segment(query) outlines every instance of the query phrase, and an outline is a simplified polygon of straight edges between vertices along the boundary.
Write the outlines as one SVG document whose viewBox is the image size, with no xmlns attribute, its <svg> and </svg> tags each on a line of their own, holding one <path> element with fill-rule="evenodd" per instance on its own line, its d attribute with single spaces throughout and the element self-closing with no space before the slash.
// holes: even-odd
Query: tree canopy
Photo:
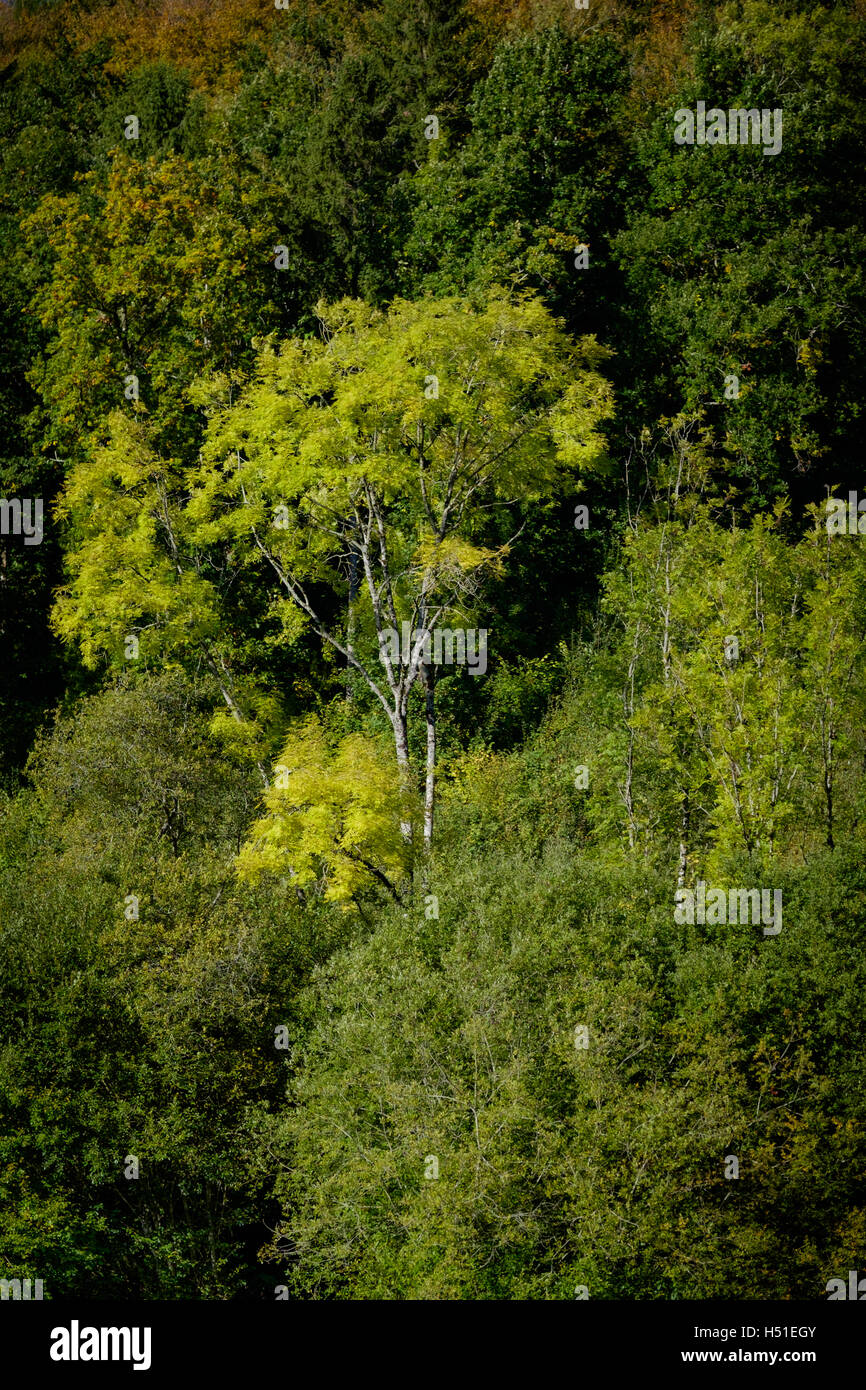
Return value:
<svg viewBox="0 0 866 1390">
<path fill-rule="evenodd" d="M 862 475 L 865 18 L 862 0 L 507 0 L 87 0 L 0 6 L 0 840 L 0 1280 L 42 1279 L 48 1297 L 239 1300 L 816 1300 L 864 1262 L 864 817 L 866 813 L 866 505 Z"/>
</svg>

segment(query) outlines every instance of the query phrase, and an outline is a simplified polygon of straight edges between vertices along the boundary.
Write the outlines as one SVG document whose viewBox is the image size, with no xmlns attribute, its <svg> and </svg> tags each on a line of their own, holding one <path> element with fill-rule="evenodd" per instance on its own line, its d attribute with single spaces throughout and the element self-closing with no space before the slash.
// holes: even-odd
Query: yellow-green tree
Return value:
<svg viewBox="0 0 866 1390">
<path fill-rule="evenodd" d="M 600 428 L 612 409 L 610 388 L 597 369 L 605 353 L 591 338 L 573 344 L 539 300 L 495 294 L 480 311 L 459 300 L 396 302 L 385 312 L 353 300 L 320 309 L 321 337 L 262 344 L 253 378 L 237 397 L 226 377 L 204 379 L 194 397 L 212 415 L 201 455 L 183 467 L 162 458 L 156 440 L 133 422 L 116 418 L 109 443 L 74 471 L 65 496 L 80 538 L 70 557 L 70 583 L 56 610 L 57 627 L 95 659 L 100 649 L 117 654 L 120 636 L 138 624 L 169 652 L 189 652 L 205 641 L 221 651 L 225 699 L 231 710 L 231 638 L 219 620 L 221 598 L 250 569 L 270 588 L 279 637 L 288 647 L 308 627 L 358 675 L 361 687 L 387 717 L 404 795 L 414 783 L 410 757 L 410 690 L 423 683 L 426 743 L 424 842 L 432 839 L 436 765 L 435 632 L 477 621 L 484 574 L 505 564 L 509 544 L 489 544 L 490 511 L 555 496 L 605 455 Z M 404 819 L 403 837 L 411 841 L 414 827 Z"/>
</svg>

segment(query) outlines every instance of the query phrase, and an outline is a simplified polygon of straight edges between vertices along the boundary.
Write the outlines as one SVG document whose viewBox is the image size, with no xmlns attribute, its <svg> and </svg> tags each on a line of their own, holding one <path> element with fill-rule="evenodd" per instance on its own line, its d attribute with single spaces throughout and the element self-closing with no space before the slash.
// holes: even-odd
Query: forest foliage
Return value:
<svg viewBox="0 0 866 1390">
<path fill-rule="evenodd" d="M 863 487 L 866 13 L 861 2 L 518 0 L 208 0 L 22 0 L 0 18 L 0 492 L 44 501 L 43 543 L 0 535 L 0 1275 L 44 1279 L 47 1296 L 178 1298 L 813 1298 L 864 1258 L 863 1005 L 866 982 L 866 567 L 855 496 L 853 535 L 827 525 L 827 501 Z M 672 113 L 698 103 L 784 111 L 783 147 L 676 145 Z M 675 895 L 701 885 L 781 891 L 784 925 L 679 920 Z"/>
</svg>

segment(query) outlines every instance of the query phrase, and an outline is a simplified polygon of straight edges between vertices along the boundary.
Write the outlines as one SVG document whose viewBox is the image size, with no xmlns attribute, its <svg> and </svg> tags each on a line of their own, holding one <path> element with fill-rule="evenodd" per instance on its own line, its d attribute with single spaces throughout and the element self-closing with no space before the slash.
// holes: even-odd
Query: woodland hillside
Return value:
<svg viewBox="0 0 866 1390">
<path fill-rule="evenodd" d="M 791 0 L 330 0 L 59 0 L 0 12 L 0 1276 L 44 1279 L 47 1296 L 164 1299 L 811 1299 L 864 1262 L 866 1214 L 863 1066 L 866 984 L 866 318 L 866 5 Z"/>
</svg>

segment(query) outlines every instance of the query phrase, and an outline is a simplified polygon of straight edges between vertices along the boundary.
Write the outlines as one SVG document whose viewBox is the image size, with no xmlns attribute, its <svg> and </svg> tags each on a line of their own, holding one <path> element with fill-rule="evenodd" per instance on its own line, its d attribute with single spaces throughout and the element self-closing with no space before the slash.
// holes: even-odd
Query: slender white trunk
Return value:
<svg viewBox="0 0 866 1390">
<path fill-rule="evenodd" d="M 425 710 L 427 739 L 426 744 L 426 767 L 424 821 L 424 840 L 425 848 L 430 849 L 432 843 L 434 816 L 436 755 L 435 673 L 434 669 L 428 665 L 425 669 Z"/>
<path fill-rule="evenodd" d="M 398 710 L 392 714 L 392 727 L 394 732 L 396 756 L 398 765 L 401 787 L 404 792 L 411 788 L 411 769 L 409 759 L 408 732 L 406 713 Z M 409 820 L 401 820 L 400 829 L 404 840 L 410 844 L 412 840 L 412 826 Z"/>
<path fill-rule="evenodd" d="M 689 799 L 687 790 L 683 797 L 681 817 L 681 829 L 679 849 L 677 888 L 682 889 L 685 884 L 688 856 L 689 812 Z"/>
</svg>

